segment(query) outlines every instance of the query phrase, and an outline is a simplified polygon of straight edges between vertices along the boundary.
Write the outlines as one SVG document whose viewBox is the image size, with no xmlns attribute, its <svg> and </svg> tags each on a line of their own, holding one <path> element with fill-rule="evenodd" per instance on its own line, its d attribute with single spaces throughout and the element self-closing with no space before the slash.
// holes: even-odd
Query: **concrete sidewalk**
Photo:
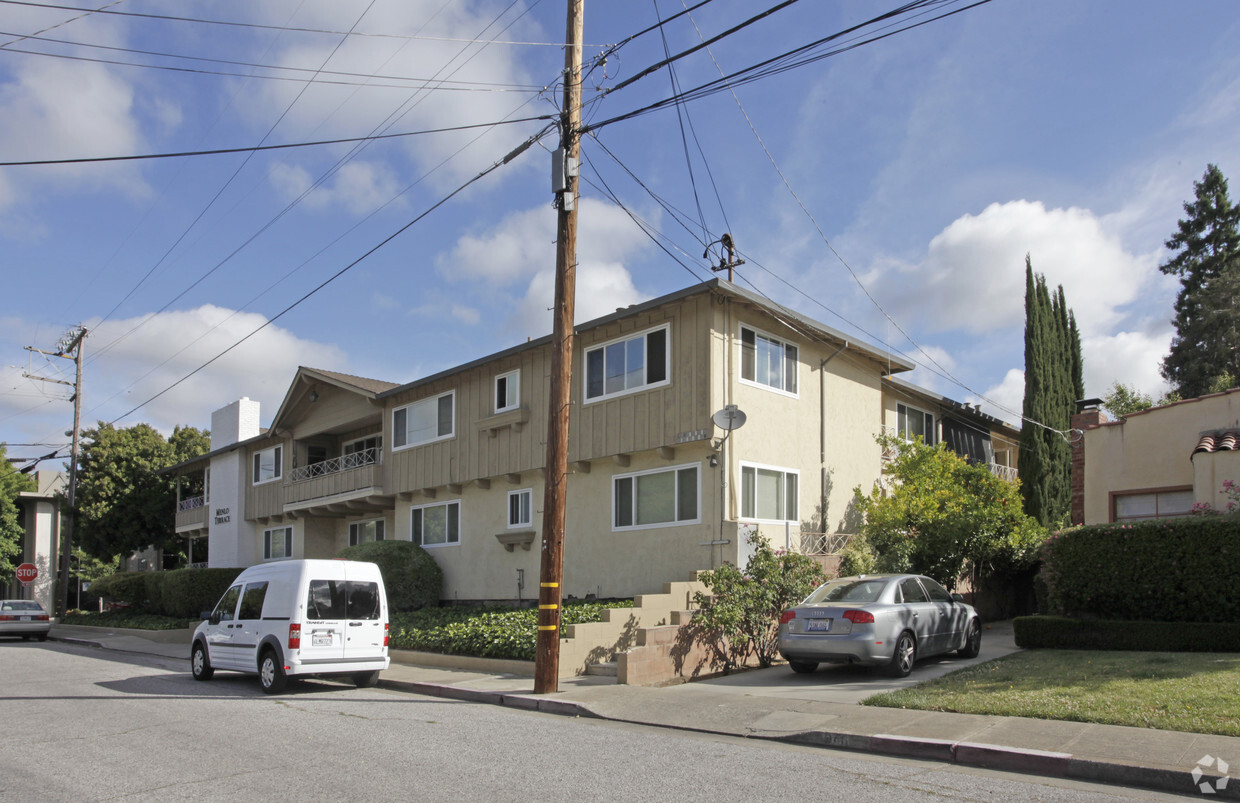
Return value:
<svg viewBox="0 0 1240 803">
<path fill-rule="evenodd" d="M 1194 794 L 1206 792 L 1212 799 L 1240 799 L 1240 738 L 1059 721 L 880 708 L 824 700 L 814 686 L 779 684 L 779 694 L 764 693 L 764 684 L 737 684 L 735 676 L 660 688 L 620 686 L 610 678 L 586 676 L 561 680 L 556 694 L 535 695 L 530 677 L 412 665 L 395 660 L 381 676 L 380 686 L 393 690 L 564 715 L 596 717 L 615 721 L 939 761 L 986 768 Z M 52 639 L 185 660 L 188 672 L 188 631 L 174 631 L 157 642 L 134 631 L 54 626 Z M 787 668 L 772 668 L 768 680 L 780 680 Z M 407 658 L 394 650 L 394 659 Z M 1220 767 L 1227 764 L 1231 779 Z"/>
</svg>

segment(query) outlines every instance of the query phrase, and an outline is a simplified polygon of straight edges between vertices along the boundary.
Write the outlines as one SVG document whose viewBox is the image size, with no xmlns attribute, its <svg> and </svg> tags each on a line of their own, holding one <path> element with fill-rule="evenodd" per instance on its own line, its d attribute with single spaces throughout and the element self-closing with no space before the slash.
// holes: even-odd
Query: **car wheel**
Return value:
<svg viewBox="0 0 1240 803">
<path fill-rule="evenodd" d="M 29 634 L 21 634 L 20 638 L 21 638 L 22 641 L 29 641 L 31 637 Z"/>
<path fill-rule="evenodd" d="M 259 674 L 260 684 L 264 692 L 268 694 L 278 694 L 286 688 L 288 679 L 281 661 L 277 657 L 275 651 L 269 648 L 262 653 L 259 665 Z"/>
<path fill-rule="evenodd" d="M 916 643 L 911 633 L 905 632 L 898 637 L 892 657 L 886 668 L 886 674 L 891 677 L 900 678 L 908 676 L 913 668 L 916 658 Z"/>
<path fill-rule="evenodd" d="M 48 639 L 48 633 L 37 634 L 37 640 L 41 642 L 46 642 Z"/>
<path fill-rule="evenodd" d="M 191 656 L 191 667 L 192 675 L 195 680 L 202 681 L 210 680 L 213 676 L 214 670 L 209 661 L 205 649 L 201 643 L 194 645 Z"/>
<path fill-rule="evenodd" d="M 802 674 L 814 673 L 818 666 L 818 662 L 813 662 L 793 661 L 791 660 L 788 662 L 790 667 L 795 673 Z"/>
<path fill-rule="evenodd" d="M 958 655 L 963 658 L 970 659 L 975 658 L 980 654 L 981 631 L 980 623 L 978 619 L 974 618 L 970 623 L 968 627 L 965 643 L 958 651 Z"/>
<path fill-rule="evenodd" d="M 359 688 L 369 688 L 376 685 L 379 675 L 379 670 L 353 673 L 352 677 L 354 684 Z"/>
</svg>

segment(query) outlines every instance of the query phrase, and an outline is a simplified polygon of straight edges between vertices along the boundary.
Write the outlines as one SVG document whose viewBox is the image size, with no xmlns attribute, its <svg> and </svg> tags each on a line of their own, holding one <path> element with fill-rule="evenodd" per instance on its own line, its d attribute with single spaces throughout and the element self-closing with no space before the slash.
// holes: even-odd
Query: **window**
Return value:
<svg viewBox="0 0 1240 803">
<path fill-rule="evenodd" d="M 382 518 L 374 520 L 354 522 L 350 524 L 349 535 L 349 545 L 353 546 L 362 543 L 384 540 L 385 522 Z"/>
<path fill-rule="evenodd" d="M 930 602 L 929 598 L 916 578 L 907 578 L 901 582 L 900 587 L 901 596 L 904 603 L 921 603 Z"/>
<path fill-rule="evenodd" d="M 585 392 L 587 401 L 628 393 L 668 383 L 668 328 L 664 326 L 625 339 L 617 340 L 585 350 Z"/>
<path fill-rule="evenodd" d="M 258 484 L 280 478 L 282 470 L 282 446 L 277 446 L 257 452 L 253 456 L 253 483 Z"/>
<path fill-rule="evenodd" d="M 380 618 L 381 608 L 377 583 L 361 581 L 327 580 L 311 579 L 309 584 L 306 608 L 308 620 L 375 620 Z"/>
<path fill-rule="evenodd" d="M 414 543 L 424 547 L 459 544 L 460 538 L 460 501 L 416 507 L 412 508 L 412 539 Z"/>
<path fill-rule="evenodd" d="M 393 448 L 401 448 L 419 445 L 450 437 L 454 434 L 454 390 L 435 397 L 419 401 L 393 411 Z"/>
<path fill-rule="evenodd" d="M 935 431 L 934 416 L 928 412 L 899 403 L 897 407 L 898 417 L 898 433 L 901 438 L 912 442 L 918 436 L 928 445 L 935 445 Z"/>
<path fill-rule="evenodd" d="M 264 531 L 264 559 L 268 560 L 288 558 L 292 556 L 292 541 L 293 527 L 283 527 Z"/>
<path fill-rule="evenodd" d="M 515 409 L 520 405 L 520 373 L 519 369 L 495 377 L 494 412 L 500 413 Z"/>
<path fill-rule="evenodd" d="M 242 586 L 237 585 L 231 587 L 221 598 L 214 610 L 211 618 L 215 621 L 230 621 L 234 620 L 234 614 L 236 610 L 238 600 L 240 599 Z"/>
<path fill-rule="evenodd" d="M 1115 494 L 1113 498 L 1114 521 L 1165 518 L 1190 515 L 1194 501 L 1194 492 L 1189 489 L 1123 494 Z"/>
<path fill-rule="evenodd" d="M 262 618 L 262 610 L 268 583 L 264 582 L 250 583 L 246 584 L 242 598 L 238 616 L 239 620 L 257 620 Z"/>
<path fill-rule="evenodd" d="M 616 476 L 613 480 L 613 530 L 653 526 L 665 526 L 698 522 L 700 517 L 699 504 L 699 474 L 697 464 Z"/>
<path fill-rule="evenodd" d="M 530 527 L 532 520 L 532 488 L 508 492 L 508 512 L 507 523 L 508 528 Z"/>
<path fill-rule="evenodd" d="M 741 379 L 746 382 L 761 385 L 795 395 L 797 391 L 798 346 L 741 326 Z"/>
<path fill-rule="evenodd" d="M 379 456 L 381 448 L 381 436 L 375 435 L 344 443 L 342 450 L 342 468 L 347 469 L 379 462 Z"/>
<path fill-rule="evenodd" d="M 764 521 L 781 522 L 787 521 L 796 522 L 799 514 L 798 499 L 799 472 L 792 470 L 741 463 L 741 518 Z"/>
</svg>

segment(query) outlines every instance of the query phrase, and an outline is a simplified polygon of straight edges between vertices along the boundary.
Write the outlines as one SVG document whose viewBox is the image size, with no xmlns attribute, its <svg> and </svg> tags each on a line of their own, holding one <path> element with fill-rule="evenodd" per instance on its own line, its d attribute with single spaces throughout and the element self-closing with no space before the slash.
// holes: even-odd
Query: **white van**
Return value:
<svg viewBox="0 0 1240 803">
<path fill-rule="evenodd" d="M 380 671 L 388 668 L 389 623 L 388 606 L 382 577 L 375 563 L 339 560 L 289 560 L 245 568 L 193 634 L 190 665 L 195 680 L 208 681 L 218 668 L 258 674 L 263 691 L 272 694 L 282 691 L 291 675 L 349 675 L 358 687 L 374 686 Z"/>
</svg>

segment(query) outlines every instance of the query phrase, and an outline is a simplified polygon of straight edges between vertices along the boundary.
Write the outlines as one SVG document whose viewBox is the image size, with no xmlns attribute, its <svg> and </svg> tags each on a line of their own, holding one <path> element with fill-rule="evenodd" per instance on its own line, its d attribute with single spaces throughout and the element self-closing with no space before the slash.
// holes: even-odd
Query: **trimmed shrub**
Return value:
<svg viewBox="0 0 1240 803">
<path fill-rule="evenodd" d="M 442 571 L 433 558 L 421 547 L 409 541 L 394 540 L 369 542 L 345 548 L 337 554 L 337 558 L 375 563 L 379 568 L 384 581 L 389 607 L 394 611 L 412 611 L 427 607 L 434 607 L 439 604 L 443 581 Z"/>
<path fill-rule="evenodd" d="M 1186 518 L 1079 527 L 1057 533 L 1043 544 L 1041 552 L 1043 564 L 1038 579 L 1045 584 L 1046 613 L 1117 620 L 1145 620 L 1167 622 L 1240 622 L 1240 516 L 1196 516 Z"/>
<path fill-rule="evenodd" d="M 186 619 L 198 619 L 203 611 L 211 610 L 243 569 L 237 568 L 183 568 L 154 574 L 160 574 L 159 613 L 167 616 Z"/>
<path fill-rule="evenodd" d="M 1240 652 L 1240 623 L 1167 622 L 1100 620 L 1086 620 L 1052 616 L 1036 616 L 1013 618 L 1016 644 L 1023 648 L 1181 652 Z"/>
<path fill-rule="evenodd" d="M 115 573 L 99 579 L 91 583 L 90 594 L 128 605 L 136 611 L 148 612 L 150 596 L 148 589 L 147 575 L 155 573 L 128 571 Z"/>
</svg>

